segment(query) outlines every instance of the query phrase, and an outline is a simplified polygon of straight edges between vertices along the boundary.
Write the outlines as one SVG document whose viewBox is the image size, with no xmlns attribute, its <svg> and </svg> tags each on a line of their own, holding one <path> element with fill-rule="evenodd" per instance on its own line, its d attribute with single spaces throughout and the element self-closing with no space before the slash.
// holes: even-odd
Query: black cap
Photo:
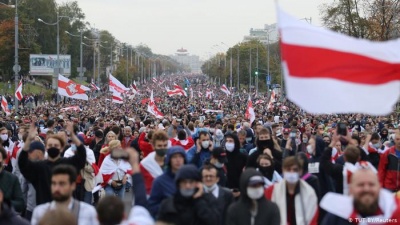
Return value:
<svg viewBox="0 0 400 225">
<path fill-rule="evenodd" d="M 38 141 L 35 141 L 31 143 L 29 147 L 29 152 L 32 152 L 36 150 L 41 150 L 39 151 L 45 152 L 45 148 L 44 144 Z"/>
<path fill-rule="evenodd" d="M 212 152 L 212 156 L 217 159 L 220 163 L 227 163 L 228 161 L 226 156 L 227 156 L 226 152 L 223 148 L 219 147 L 215 147 L 217 148 L 214 148 Z"/>
</svg>

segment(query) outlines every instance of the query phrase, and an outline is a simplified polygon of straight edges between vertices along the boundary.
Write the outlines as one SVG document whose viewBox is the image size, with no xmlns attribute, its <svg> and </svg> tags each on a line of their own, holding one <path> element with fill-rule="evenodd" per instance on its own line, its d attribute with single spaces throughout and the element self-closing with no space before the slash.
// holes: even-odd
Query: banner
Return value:
<svg viewBox="0 0 400 225">
<path fill-rule="evenodd" d="M 54 68 L 56 68 L 57 64 L 57 55 L 41 54 L 30 54 L 29 67 L 30 65 L 30 75 L 53 75 L 54 73 Z M 61 71 L 61 74 L 65 76 L 69 76 L 71 73 L 71 56 L 69 55 L 59 55 L 59 62 L 60 68 L 64 71 Z"/>
</svg>

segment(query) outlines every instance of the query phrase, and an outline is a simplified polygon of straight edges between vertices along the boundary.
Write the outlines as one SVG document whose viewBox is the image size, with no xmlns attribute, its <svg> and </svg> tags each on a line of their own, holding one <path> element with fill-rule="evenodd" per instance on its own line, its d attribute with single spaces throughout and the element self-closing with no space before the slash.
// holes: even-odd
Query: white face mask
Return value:
<svg viewBox="0 0 400 225">
<path fill-rule="evenodd" d="M 235 146 L 235 144 L 233 143 L 225 143 L 225 147 L 228 152 L 232 152 L 234 150 Z"/>
<path fill-rule="evenodd" d="M 23 135 L 22 134 L 18 134 L 18 139 L 22 141 L 23 137 Z"/>
<path fill-rule="evenodd" d="M 224 165 L 224 163 L 221 163 L 218 161 L 213 165 L 218 168 L 222 168 Z"/>
<path fill-rule="evenodd" d="M 299 180 L 299 173 L 295 172 L 285 172 L 284 173 L 283 172 L 284 178 L 288 183 L 293 184 L 297 183 Z"/>
<path fill-rule="evenodd" d="M 1 134 L 0 137 L 2 141 L 7 141 L 8 139 L 8 134 Z"/>
<path fill-rule="evenodd" d="M 261 198 L 264 194 L 264 188 L 262 186 L 257 188 L 247 187 L 247 194 L 250 199 L 256 200 Z"/>
<path fill-rule="evenodd" d="M 308 145 L 306 148 L 308 153 L 311 154 L 313 153 L 313 149 L 311 145 Z"/>
<path fill-rule="evenodd" d="M 208 149 L 210 143 L 208 142 L 210 141 L 202 141 L 201 146 L 202 144 L 202 148 L 207 149 Z"/>
</svg>

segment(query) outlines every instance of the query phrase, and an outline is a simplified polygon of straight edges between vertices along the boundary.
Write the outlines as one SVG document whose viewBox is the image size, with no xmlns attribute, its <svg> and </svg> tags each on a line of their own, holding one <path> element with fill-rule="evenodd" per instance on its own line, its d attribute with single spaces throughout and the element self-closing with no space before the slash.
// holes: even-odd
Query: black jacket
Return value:
<svg viewBox="0 0 400 225">
<path fill-rule="evenodd" d="M 19 216 L 16 213 L 8 202 L 2 202 L 4 203 L 0 204 L 1 209 L 0 212 L 0 225 L 28 225 L 30 224 L 27 220 L 23 219 Z"/>
<path fill-rule="evenodd" d="M 259 146 L 257 146 L 257 150 L 253 153 L 249 155 L 246 165 L 246 168 L 253 167 L 253 168 L 257 168 L 258 167 L 257 162 L 258 157 L 262 154 L 263 154 L 263 150 L 268 147 L 271 151 L 273 157 L 274 163 L 274 169 L 280 174 L 282 174 L 282 168 L 283 152 L 280 151 L 275 149 L 273 140 L 271 139 L 268 144 L 261 149 L 259 149 Z"/>
<path fill-rule="evenodd" d="M 355 223 L 350 223 L 348 219 L 344 219 L 337 216 L 333 214 L 329 213 L 328 212 L 320 224 L 321 225 L 333 225 L 331 224 L 338 225 L 351 225 Z"/>
<path fill-rule="evenodd" d="M 252 216 L 250 210 L 252 204 L 252 200 L 248 197 L 247 192 L 247 185 L 251 177 L 256 176 L 262 176 L 262 174 L 253 168 L 249 168 L 244 171 L 240 179 L 240 189 L 241 193 L 240 198 L 237 202 L 233 203 L 228 209 L 226 220 L 226 225 L 251 225 L 251 220 Z M 257 200 L 257 205 L 258 209 L 254 219 L 254 225 L 266 225 L 264 224 L 273 225 L 280 225 L 280 213 L 277 205 L 269 200 L 268 200 L 263 196 Z"/>
<path fill-rule="evenodd" d="M 218 225 L 221 217 L 216 207 L 217 203 L 215 197 L 212 196 L 212 194 L 205 193 L 200 197 L 195 199 L 192 197 L 186 198 L 181 195 L 179 190 L 173 196 L 166 199 L 162 202 L 159 211 L 158 217 L 158 221 L 169 223 L 176 225 Z M 185 180 L 189 179 L 191 180 L 200 181 L 200 173 L 194 165 L 185 165 L 178 171 L 175 177 L 175 183 L 178 190 L 180 180 Z"/>
<path fill-rule="evenodd" d="M 102 147 L 103 146 L 105 141 L 103 137 L 103 139 L 97 143 L 95 139 L 90 143 L 89 148 L 92 149 L 96 160 L 96 164 L 97 164 L 99 159 L 100 153 L 100 151 Z"/>
<path fill-rule="evenodd" d="M 235 148 L 232 152 L 226 151 L 228 162 L 225 164 L 227 172 L 227 187 L 231 189 L 235 188 L 239 188 L 240 181 L 240 177 L 244 168 L 246 165 L 247 159 L 247 155 L 241 152 L 240 149 L 240 144 L 239 140 L 237 136 L 232 134 L 228 134 L 224 136 L 226 137 L 230 137 L 234 139 L 235 144 Z"/>
<path fill-rule="evenodd" d="M 34 187 L 36 191 L 36 201 L 37 205 L 45 203 L 52 201 L 51 192 L 51 177 L 52 169 L 56 166 L 60 164 L 67 164 L 71 165 L 75 167 L 78 172 L 83 169 L 86 163 L 86 150 L 82 143 L 81 145 L 77 146 L 77 151 L 75 155 L 69 158 L 61 158 L 54 162 L 51 162 L 47 160 L 35 162 L 28 160 L 28 151 L 21 151 L 18 161 L 18 164 L 21 172 L 25 179 L 31 183 Z"/>
<path fill-rule="evenodd" d="M 17 176 L 8 172 L 9 171 L 2 170 L 4 171 L 0 171 L 0 189 L 3 193 L 3 195 L 4 199 L 9 200 L 14 208 L 17 212 L 22 212 L 24 211 L 26 206 L 25 203 L 22 192 L 20 183 Z"/>
<path fill-rule="evenodd" d="M 218 198 L 216 198 L 217 210 L 219 211 L 220 217 L 220 223 L 218 223 L 222 225 L 225 224 L 225 220 L 228 208 L 234 200 L 232 192 L 230 190 L 219 186 L 219 189 Z M 213 197 L 215 197 L 214 194 Z"/>
<path fill-rule="evenodd" d="M 343 170 L 344 166 L 339 164 L 334 164 L 331 162 L 332 148 L 328 147 L 327 147 L 323 153 L 321 157 L 320 165 L 320 169 L 323 171 L 320 170 L 320 173 L 326 174 L 332 177 L 335 182 L 335 189 L 337 193 L 343 193 Z"/>
<path fill-rule="evenodd" d="M 177 225 L 216 225 L 220 224 L 219 222 L 220 216 L 215 206 L 217 205 L 215 198 L 209 194 L 203 194 L 203 196 L 197 199 L 192 198 L 188 199 L 181 196 L 179 196 L 179 191 L 175 196 L 164 200 L 160 206 L 159 215 L 157 220 L 160 221 Z"/>
<path fill-rule="evenodd" d="M 227 185 L 227 175 L 224 167 L 222 168 L 218 168 L 212 164 L 210 163 L 210 159 L 207 159 L 204 163 L 204 165 L 209 164 L 207 165 L 212 165 L 217 171 L 217 175 L 219 179 L 218 184 L 218 185 L 222 187 L 226 187 Z M 203 167 L 199 169 L 199 171 L 203 171 L 202 170 Z"/>
</svg>

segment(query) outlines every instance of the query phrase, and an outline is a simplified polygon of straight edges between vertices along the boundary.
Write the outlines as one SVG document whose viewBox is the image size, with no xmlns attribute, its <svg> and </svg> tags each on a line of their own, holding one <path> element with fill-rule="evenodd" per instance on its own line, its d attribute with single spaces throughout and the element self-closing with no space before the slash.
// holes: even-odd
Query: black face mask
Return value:
<svg viewBox="0 0 400 225">
<path fill-rule="evenodd" d="M 55 158 L 60 155 L 60 150 L 58 148 L 52 147 L 48 149 L 47 152 L 49 157 L 51 158 Z"/>
<path fill-rule="evenodd" d="M 258 149 L 258 150 L 262 151 L 267 148 L 268 148 L 272 151 L 274 149 L 273 147 L 274 145 L 272 140 L 271 139 L 269 140 L 257 140 L 256 144 Z"/>
<path fill-rule="evenodd" d="M 167 150 L 165 149 L 157 149 L 155 150 L 156 154 L 157 155 L 161 157 L 164 157 L 166 154 Z"/>
<path fill-rule="evenodd" d="M 259 170 L 263 175 L 265 177 L 271 181 L 273 176 L 274 171 L 274 167 L 272 164 L 271 166 L 265 167 L 263 167 L 259 166 L 258 168 Z"/>
</svg>

